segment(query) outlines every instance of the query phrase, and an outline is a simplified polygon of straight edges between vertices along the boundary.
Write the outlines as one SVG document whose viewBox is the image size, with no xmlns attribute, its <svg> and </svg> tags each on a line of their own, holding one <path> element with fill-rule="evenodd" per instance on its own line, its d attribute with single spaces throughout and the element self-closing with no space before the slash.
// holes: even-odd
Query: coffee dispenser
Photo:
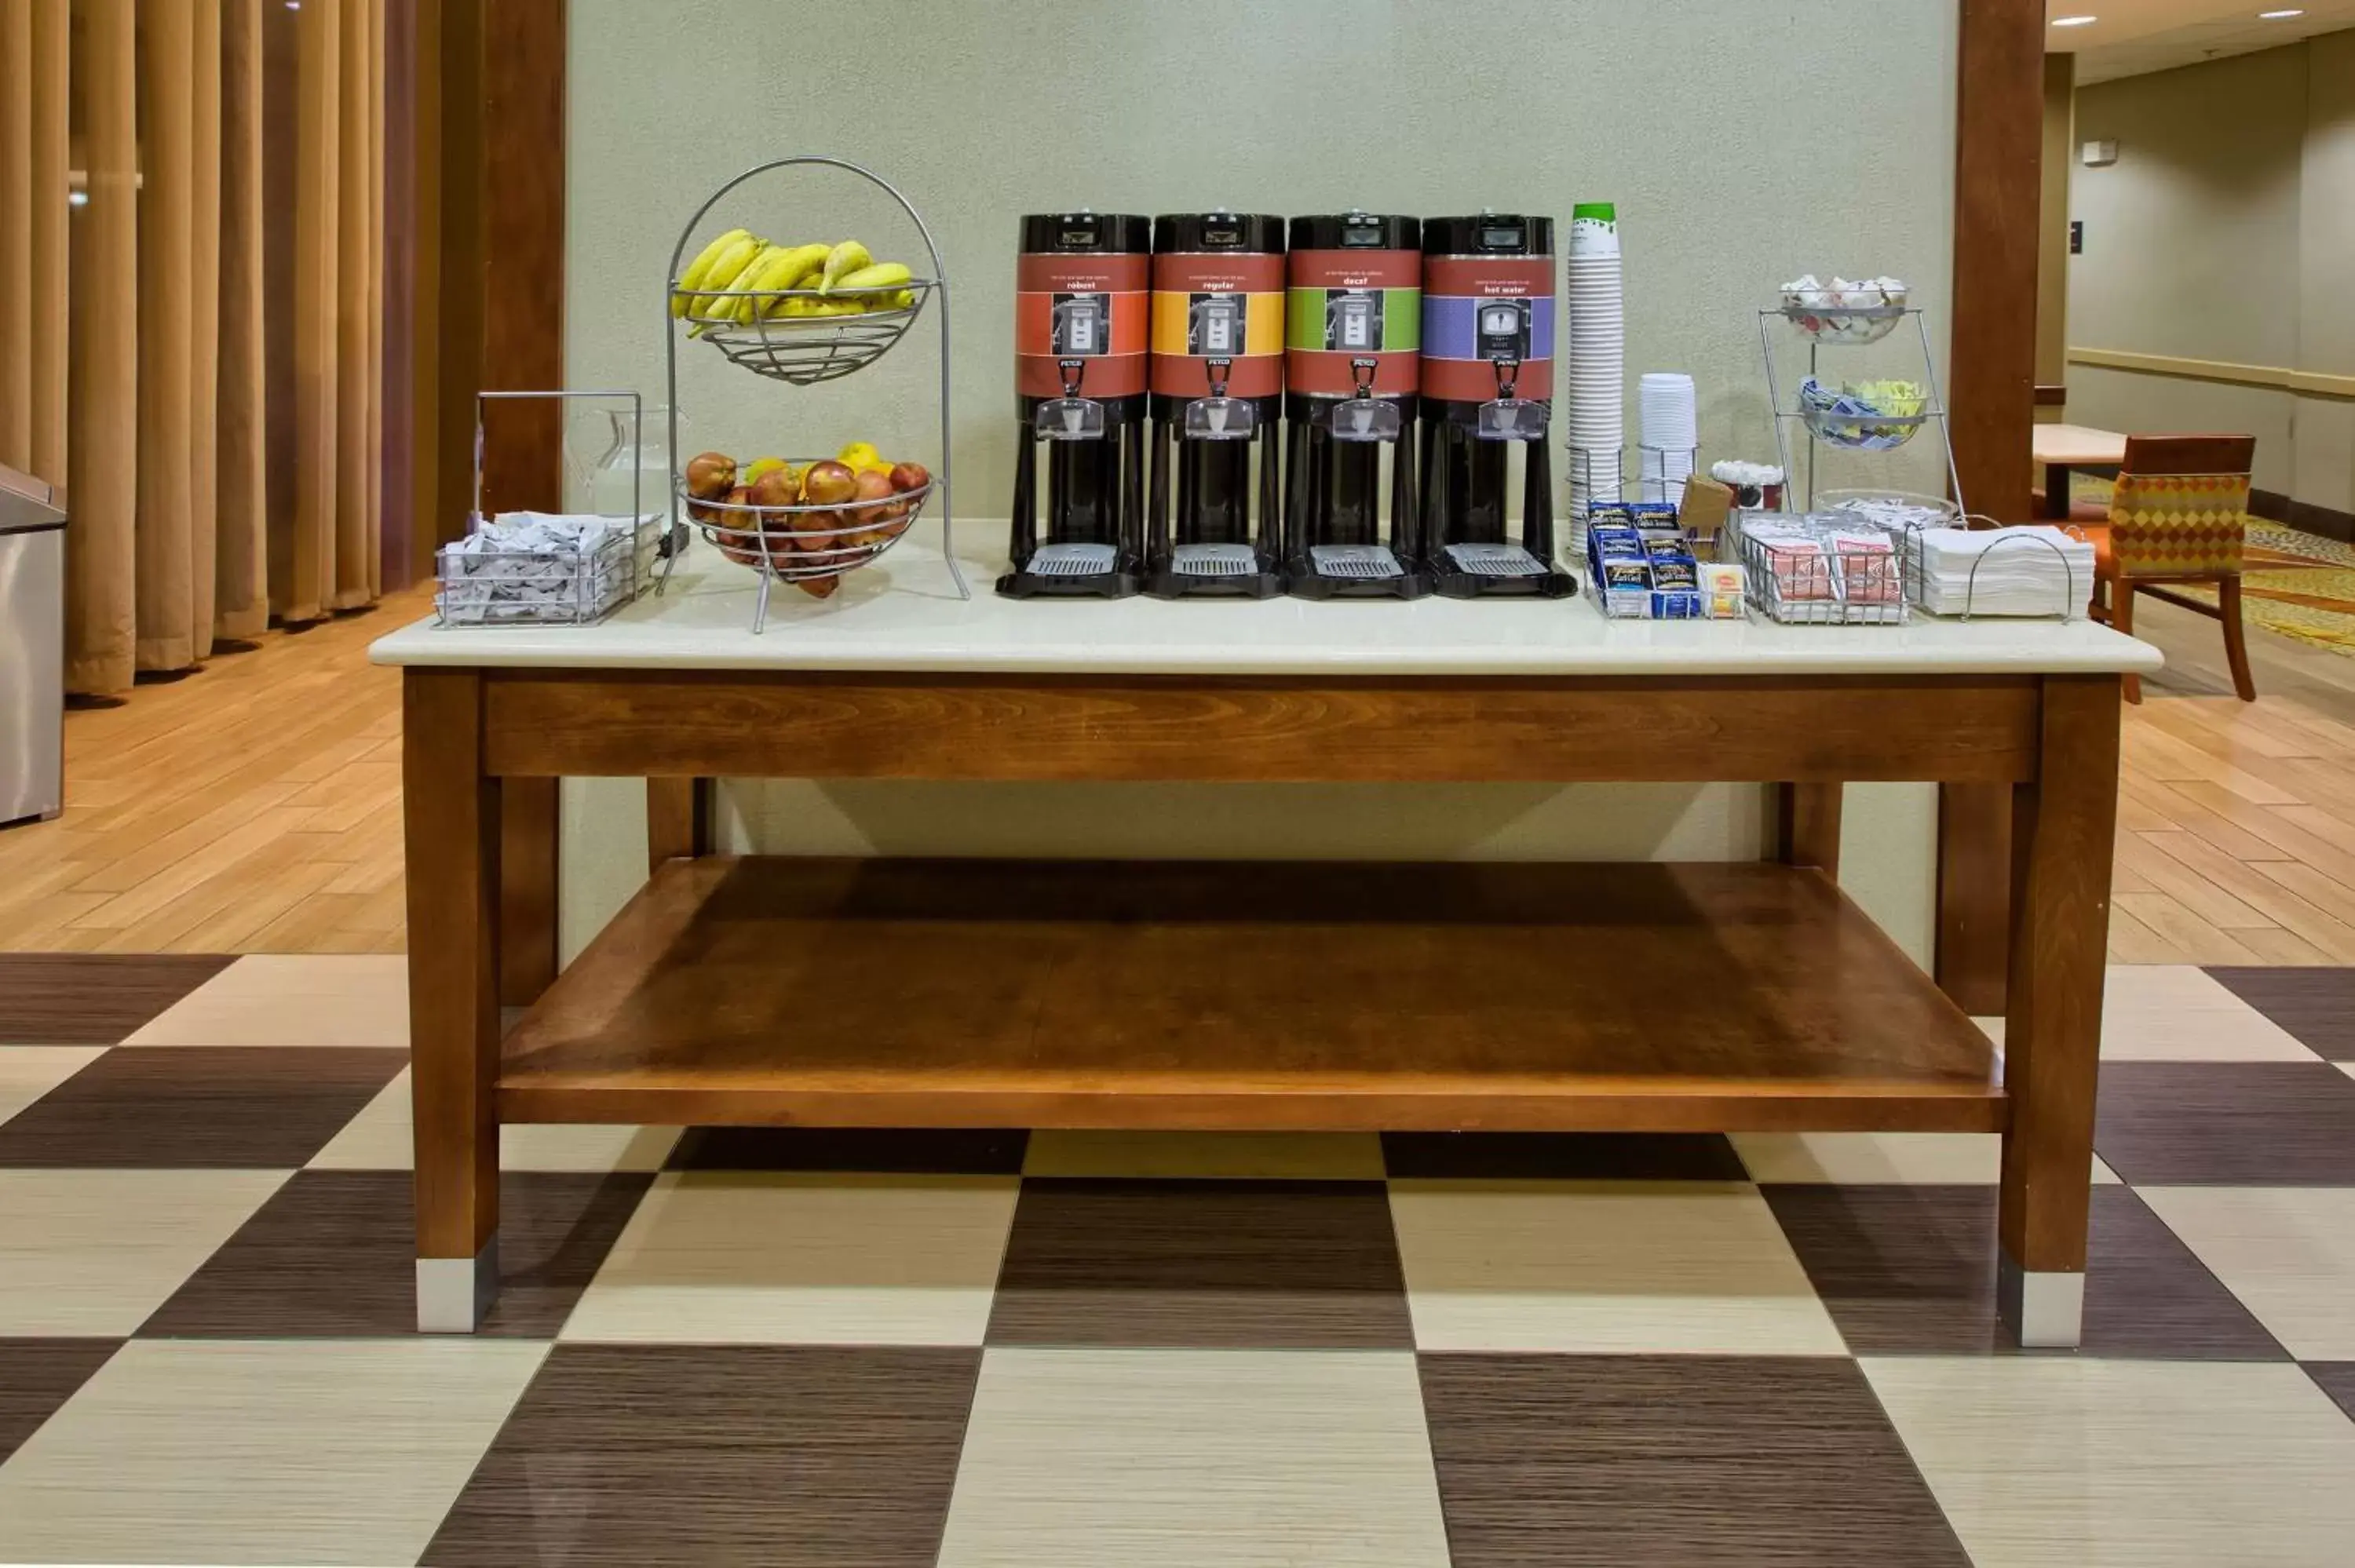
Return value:
<svg viewBox="0 0 2355 1568">
<path fill-rule="evenodd" d="M 1424 563 L 1441 594 L 1465 599 L 1499 595 L 1561 597 L 1575 590 L 1574 579 L 1555 567 L 1548 434 L 1553 373 L 1555 298 L 1551 218 L 1486 212 L 1478 216 L 1432 219 L 1423 224 L 1423 324 L 1420 373 L 1421 531 Z M 1521 528 L 1517 543 L 1507 527 L 1514 485 L 1509 453 L 1520 450 Z"/>
<path fill-rule="evenodd" d="M 1283 410 L 1284 228 L 1281 217 L 1217 211 L 1159 217 L 1154 225 L 1150 382 L 1153 438 L 1146 591 L 1163 599 L 1212 594 L 1269 597 L 1282 590 L 1275 429 Z"/>
<path fill-rule="evenodd" d="M 1144 496 L 1151 253 L 1149 220 L 1141 215 L 1081 213 L 1028 215 L 1021 219 L 1016 306 L 1018 404 L 1020 424 L 1009 550 L 1013 567 L 996 586 L 1005 596 L 1128 596 L 1137 591 L 1144 570 Z M 1046 466 L 1045 538 L 1040 540 L 1039 472 L 1042 447 Z"/>
<path fill-rule="evenodd" d="M 1291 219 L 1286 308 L 1286 443 L 1284 552 L 1288 592 L 1305 598 L 1422 597 L 1430 588 L 1418 535 L 1414 444 L 1405 438 L 1416 416 L 1421 323 L 1422 225 L 1414 217 L 1352 213 Z M 1388 537 L 1382 521 L 1384 453 L 1391 455 Z"/>
</svg>

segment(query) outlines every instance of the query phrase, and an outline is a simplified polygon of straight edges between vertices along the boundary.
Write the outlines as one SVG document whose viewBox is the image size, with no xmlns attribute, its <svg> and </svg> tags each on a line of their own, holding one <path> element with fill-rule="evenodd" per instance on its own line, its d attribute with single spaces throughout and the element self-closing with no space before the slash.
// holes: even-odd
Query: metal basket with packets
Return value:
<svg viewBox="0 0 2355 1568">
<path fill-rule="evenodd" d="M 1711 552 L 1698 545 L 1682 525 L 1677 506 L 1669 503 L 1594 503 L 1590 510 L 1586 535 L 1588 590 L 1598 607 L 1610 619 L 1675 620 L 1741 619 L 1745 612 L 1742 565 L 1701 558 Z"/>
<path fill-rule="evenodd" d="M 1908 615 L 1901 555 L 1888 532 L 1854 517 L 1832 512 L 1806 514 L 1739 512 L 1726 533 L 1745 572 L 1750 603 L 1777 623 L 1814 625 L 1901 625 Z"/>
<path fill-rule="evenodd" d="M 612 399 L 630 402 L 634 447 L 642 438 L 642 407 L 635 392 L 558 390 L 478 392 L 474 457 L 474 505 L 466 535 L 442 546 L 435 555 L 436 624 L 457 627 L 590 624 L 633 599 L 652 582 L 651 562 L 667 543 L 663 515 L 645 512 L 634 471 L 632 477 L 634 506 L 630 515 L 506 513 L 486 518 L 482 510 L 485 403 L 510 399 Z"/>
</svg>

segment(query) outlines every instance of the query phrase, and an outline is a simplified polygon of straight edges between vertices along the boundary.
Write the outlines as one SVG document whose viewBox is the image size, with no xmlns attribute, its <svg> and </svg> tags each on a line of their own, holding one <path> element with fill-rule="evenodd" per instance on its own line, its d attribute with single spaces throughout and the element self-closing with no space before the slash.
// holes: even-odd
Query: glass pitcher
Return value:
<svg viewBox="0 0 2355 1568">
<path fill-rule="evenodd" d="M 577 452 L 582 454 L 576 471 L 579 491 L 583 494 L 587 510 L 602 515 L 625 517 L 633 514 L 634 484 L 636 508 L 642 518 L 666 516 L 673 468 L 670 442 L 671 415 L 667 406 L 645 405 L 641 429 L 628 407 L 617 406 L 587 410 L 576 417 Z M 684 542 L 684 529 L 677 536 L 660 538 L 655 554 L 665 557 Z M 683 414 L 677 421 L 684 439 L 688 422 Z"/>
</svg>

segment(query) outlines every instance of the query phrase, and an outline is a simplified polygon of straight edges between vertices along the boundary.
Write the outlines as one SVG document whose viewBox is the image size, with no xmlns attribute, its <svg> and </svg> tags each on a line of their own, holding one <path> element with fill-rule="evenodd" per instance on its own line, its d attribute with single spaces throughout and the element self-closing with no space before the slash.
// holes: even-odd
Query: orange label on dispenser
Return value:
<svg viewBox="0 0 2355 1568">
<path fill-rule="evenodd" d="M 1079 396 L 1117 399 L 1146 392 L 1150 260 L 1141 253 L 1102 255 L 1024 254 L 1018 261 L 1016 319 L 1018 395 L 1036 397 L 1060 397 L 1075 380 Z"/>
</svg>

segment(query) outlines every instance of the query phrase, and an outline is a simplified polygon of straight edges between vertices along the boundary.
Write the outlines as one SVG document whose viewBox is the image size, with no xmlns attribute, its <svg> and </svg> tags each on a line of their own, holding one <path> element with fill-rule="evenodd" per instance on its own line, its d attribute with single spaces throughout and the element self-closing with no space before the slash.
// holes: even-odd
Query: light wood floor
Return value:
<svg viewBox="0 0 2355 1568">
<path fill-rule="evenodd" d="M 427 595 L 414 592 L 299 633 L 277 632 L 179 681 L 143 686 L 123 705 L 70 712 L 66 724 L 71 803 L 59 821 L 0 830 L 0 949 L 139 951 L 400 951 L 402 946 L 398 673 L 368 665 L 364 647 L 380 632 L 431 608 Z M 2231 697 L 2214 624 L 2157 603 L 2143 609 L 2137 630 L 2168 650 L 2170 666 L 2126 717 L 2112 953 L 2118 961 L 2214 964 L 2355 964 L 2355 660 L 2251 630 L 2262 701 L 2251 707 Z"/>
<path fill-rule="evenodd" d="M 399 671 L 368 665 L 364 649 L 376 636 L 431 609 L 430 593 L 410 592 L 296 632 L 272 630 L 249 650 L 221 654 L 186 677 L 141 685 L 118 705 L 72 709 L 65 719 L 69 806 L 58 821 L 0 829 L 0 948 L 17 950 L 196 951 L 400 951 L 404 921 L 400 833 Z"/>
</svg>

